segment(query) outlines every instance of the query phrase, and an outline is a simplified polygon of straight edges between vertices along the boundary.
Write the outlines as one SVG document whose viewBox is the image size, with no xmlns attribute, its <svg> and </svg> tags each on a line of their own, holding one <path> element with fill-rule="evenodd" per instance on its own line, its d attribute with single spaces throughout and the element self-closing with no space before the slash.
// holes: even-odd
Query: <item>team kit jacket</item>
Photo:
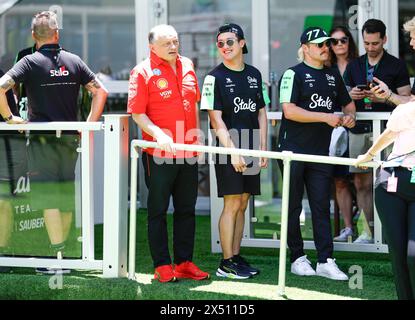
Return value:
<svg viewBox="0 0 415 320">
<path fill-rule="evenodd" d="M 197 140 L 196 130 L 197 126 L 196 119 L 196 104 L 200 99 L 200 93 L 196 76 L 192 61 L 184 56 L 179 56 L 176 63 L 176 74 L 170 65 L 152 52 L 150 57 L 138 65 L 132 70 L 130 75 L 128 105 L 127 112 L 131 114 L 146 114 L 153 123 L 172 137 L 175 143 L 194 144 Z M 145 150 L 148 154 L 160 157 L 173 158 L 193 157 L 196 153 L 177 151 L 176 155 L 161 151 L 150 149 Z M 142 131 L 143 139 L 149 141 L 154 141 L 153 137 Z M 194 134 L 191 134 L 191 130 L 194 130 Z"/>
</svg>

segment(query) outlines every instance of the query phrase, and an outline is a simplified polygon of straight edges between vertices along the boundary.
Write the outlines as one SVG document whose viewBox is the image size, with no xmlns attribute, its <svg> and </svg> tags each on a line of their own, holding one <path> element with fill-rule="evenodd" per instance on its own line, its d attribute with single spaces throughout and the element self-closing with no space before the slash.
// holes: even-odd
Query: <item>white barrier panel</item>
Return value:
<svg viewBox="0 0 415 320">
<path fill-rule="evenodd" d="M 233 149 L 218 147 L 194 145 L 174 144 L 174 146 L 177 150 L 192 151 L 208 153 L 248 156 L 260 158 L 278 159 L 284 161 L 284 175 L 282 195 L 282 207 L 281 230 L 279 267 L 279 295 L 285 295 L 286 263 L 287 234 L 288 222 L 288 209 L 290 177 L 290 168 L 291 161 L 296 161 L 353 166 L 357 159 L 350 159 L 334 157 L 295 154 L 291 152 L 279 152 L 263 151 L 240 149 Z M 136 203 L 137 195 L 136 191 L 137 177 L 138 148 L 159 148 L 158 143 L 139 140 L 133 140 L 131 143 L 131 157 L 132 161 L 131 172 L 130 221 L 130 231 L 129 278 L 133 280 L 135 275 L 136 212 Z M 365 165 L 375 168 L 379 166 L 380 162 L 371 162 Z"/>
<path fill-rule="evenodd" d="M 62 131 L 79 131 L 82 135 L 80 150 L 82 163 L 81 180 L 82 198 L 81 202 L 82 212 L 82 259 L 72 259 L 25 257 L 0 257 L 0 266 L 21 267 L 56 267 L 72 269 L 95 270 L 103 271 L 103 278 L 112 278 L 126 275 L 127 253 L 127 241 L 128 165 L 128 115 L 106 115 L 104 124 L 100 122 L 91 123 L 83 122 L 66 122 L 32 123 L 18 125 L 0 124 L 0 131 L 55 131 L 58 138 Z M 95 260 L 94 213 L 94 198 L 93 159 L 94 131 L 101 131 L 105 129 L 105 136 L 104 173 L 104 192 L 105 196 L 103 260 Z"/>
</svg>

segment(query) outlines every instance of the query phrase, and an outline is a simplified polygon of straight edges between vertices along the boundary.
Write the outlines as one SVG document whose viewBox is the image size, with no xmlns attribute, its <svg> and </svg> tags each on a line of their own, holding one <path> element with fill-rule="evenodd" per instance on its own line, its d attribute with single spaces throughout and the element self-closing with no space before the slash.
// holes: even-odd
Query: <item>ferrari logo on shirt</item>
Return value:
<svg viewBox="0 0 415 320">
<path fill-rule="evenodd" d="M 161 79 L 159 79 L 156 84 L 157 86 L 160 90 L 164 90 L 164 89 L 168 88 L 169 85 L 167 80 L 163 78 Z"/>
</svg>

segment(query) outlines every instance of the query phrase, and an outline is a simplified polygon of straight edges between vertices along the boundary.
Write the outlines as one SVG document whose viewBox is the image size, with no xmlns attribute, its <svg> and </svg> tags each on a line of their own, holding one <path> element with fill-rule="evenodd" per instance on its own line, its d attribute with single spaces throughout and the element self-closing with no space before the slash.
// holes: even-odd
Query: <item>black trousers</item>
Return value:
<svg viewBox="0 0 415 320">
<path fill-rule="evenodd" d="M 383 227 L 385 238 L 389 247 L 389 255 L 391 259 L 396 289 L 398 298 L 402 300 L 415 300 L 415 184 L 410 184 L 410 178 L 412 173 L 405 168 L 395 168 L 395 174 L 398 179 L 398 188 L 396 193 L 388 193 L 382 186 L 378 186 L 375 191 L 375 201 L 377 210 Z"/>
<path fill-rule="evenodd" d="M 326 263 L 328 258 L 332 258 L 333 252 L 333 248 L 332 235 L 330 221 L 330 194 L 332 179 L 333 166 L 324 164 L 298 162 L 294 161 L 291 165 L 290 192 L 289 203 L 288 230 L 288 237 L 287 241 L 290 252 L 290 260 L 293 262 L 300 257 L 304 255 L 304 245 L 300 225 L 300 216 L 302 209 L 302 202 L 305 186 L 312 215 L 313 236 L 318 256 L 318 262 L 322 263 Z M 283 163 L 279 160 L 280 169 L 283 173 Z"/>
<path fill-rule="evenodd" d="M 151 254 L 155 268 L 159 266 L 171 264 L 171 260 L 168 247 L 168 236 L 166 216 L 170 198 L 172 195 L 174 208 L 173 223 L 173 241 L 174 263 L 179 264 L 186 261 L 192 261 L 194 244 L 195 230 L 195 210 L 198 188 L 198 168 L 195 158 L 189 159 L 195 164 L 190 164 L 184 159 L 173 160 L 173 163 L 161 163 L 164 159 L 156 158 L 144 152 L 142 158 L 145 171 L 145 178 L 146 184 L 149 190 L 147 203 L 148 209 L 148 237 Z"/>
</svg>

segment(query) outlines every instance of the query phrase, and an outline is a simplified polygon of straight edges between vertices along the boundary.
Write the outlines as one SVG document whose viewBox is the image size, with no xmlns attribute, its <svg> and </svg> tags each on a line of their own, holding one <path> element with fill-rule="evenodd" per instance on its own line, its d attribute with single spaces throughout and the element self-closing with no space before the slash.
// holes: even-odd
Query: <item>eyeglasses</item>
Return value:
<svg viewBox="0 0 415 320">
<path fill-rule="evenodd" d="M 345 44 L 349 42 L 349 38 L 347 37 L 343 37 L 339 39 L 337 39 L 333 38 L 331 41 L 332 45 L 336 46 L 337 45 L 340 43 L 343 44 Z"/>
<path fill-rule="evenodd" d="M 324 47 L 324 46 L 329 47 L 331 43 L 331 40 L 326 40 L 326 41 L 319 43 L 315 44 L 319 49 L 320 47 L 320 49 Z"/>
<path fill-rule="evenodd" d="M 227 39 L 226 42 L 222 41 L 218 41 L 217 43 L 217 47 L 219 48 L 223 48 L 225 45 L 225 43 L 228 47 L 232 47 L 235 43 L 238 40 L 236 39 Z"/>
</svg>

